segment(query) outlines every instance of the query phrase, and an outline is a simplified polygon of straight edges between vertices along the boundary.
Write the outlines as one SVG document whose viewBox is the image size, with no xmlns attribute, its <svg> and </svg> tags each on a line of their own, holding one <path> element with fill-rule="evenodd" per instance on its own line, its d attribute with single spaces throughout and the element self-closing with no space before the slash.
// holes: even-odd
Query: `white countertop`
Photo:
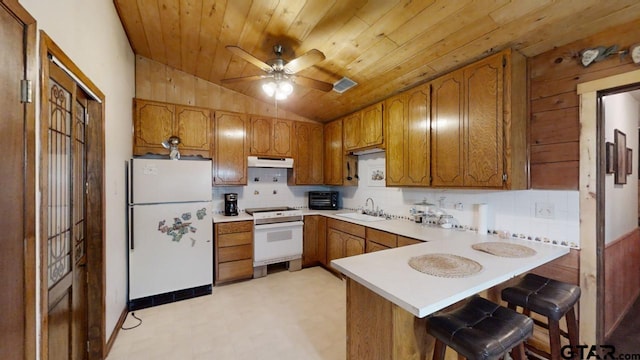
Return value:
<svg viewBox="0 0 640 360">
<path fill-rule="evenodd" d="M 416 316 L 422 318 L 468 297 L 483 291 L 548 262 L 569 253 L 569 248 L 517 239 L 501 239 L 497 236 L 477 235 L 471 232 L 460 232 L 448 230 L 439 230 L 449 235 L 440 239 L 419 244 L 333 260 L 331 265 L 353 280 Z M 475 260 L 484 267 L 481 271 L 471 276 L 460 278 L 450 278 L 428 275 L 415 270 L 408 265 L 408 260 L 412 257 L 430 253 L 440 253 L 453 254 Z M 519 258 L 500 257 L 472 249 L 471 246 L 475 243 L 485 241 L 499 241 L 515 243 L 535 249 L 537 254 L 531 257 Z"/>
</svg>

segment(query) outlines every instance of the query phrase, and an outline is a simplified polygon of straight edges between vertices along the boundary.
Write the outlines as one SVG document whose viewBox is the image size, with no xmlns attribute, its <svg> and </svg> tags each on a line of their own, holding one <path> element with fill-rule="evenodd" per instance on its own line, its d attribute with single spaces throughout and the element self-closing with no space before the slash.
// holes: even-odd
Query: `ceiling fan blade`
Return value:
<svg viewBox="0 0 640 360">
<path fill-rule="evenodd" d="M 285 73 L 290 74 L 294 74 L 319 62 L 325 59 L 325 55 L 317 49 L 313 49 L 297 58 L 290 61 L 284 66 Z"/>
<path fill-rule="evenodd" d="M 262 70 L 269 73 L 273 71 L 273 68 L 269 65 L 255 57 L 241 48 L 236 46 L 228 45 L 225 47 L 234 54 L 240 57 L 250 63 L 258 67 Z"/>
<path fill-rule="evenodd" d="M 222 79 L 221 82 L 224 83 L 230 83 L 247 81 L 251 81 L 260 80 L 269 77 L 273 77 L 270 75 L 253 75 L 255 76 L 251 76 L 232 78 Z"/>
<path fill-rule="evenodd" d="M 333 88 L 333 84 L 297 75 L 298 76 L 292 76 L 292 80 L 297 84 L 307 87 L 327 92 L 331 91 Z"/>
</svg>

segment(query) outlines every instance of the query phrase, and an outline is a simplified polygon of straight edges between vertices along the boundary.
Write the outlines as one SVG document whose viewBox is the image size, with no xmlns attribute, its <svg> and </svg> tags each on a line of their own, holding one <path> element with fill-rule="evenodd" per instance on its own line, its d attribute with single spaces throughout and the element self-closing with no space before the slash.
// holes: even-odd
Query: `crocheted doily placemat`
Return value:
<svg viewBox="0 0 640 360">
<path fill-rule="evenodd" d="M 485 242 L 472 245 L 473 249 L 485 252 L 494 255 L 503 257 L 520 258 L 534 256 L 537 252 L 533 249 L 523 245 L 501 242 Z"/>
<path fill-rule="evenodd" d="M 425 255 L 410 258 L 408 264 L 414 269 L 423 273 L 440 277 L 466 277 L 477 273 L 483 269 L 482 265 L 471 259 L 456 255 L 450 254 L 427 254 Z"/>
</svg>

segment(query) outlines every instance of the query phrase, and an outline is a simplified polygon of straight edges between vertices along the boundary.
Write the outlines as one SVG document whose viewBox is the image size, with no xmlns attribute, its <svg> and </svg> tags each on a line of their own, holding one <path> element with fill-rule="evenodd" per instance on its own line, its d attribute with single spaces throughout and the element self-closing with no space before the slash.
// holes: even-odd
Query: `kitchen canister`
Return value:
<svg viewBox="0 0 640 360">
<path fill-rule="evenodd" d="M 475 204 L 475 226 L 478 234 L 487 234 L 488 226 L 488 204 L 484 203 Z"/>
</svg>

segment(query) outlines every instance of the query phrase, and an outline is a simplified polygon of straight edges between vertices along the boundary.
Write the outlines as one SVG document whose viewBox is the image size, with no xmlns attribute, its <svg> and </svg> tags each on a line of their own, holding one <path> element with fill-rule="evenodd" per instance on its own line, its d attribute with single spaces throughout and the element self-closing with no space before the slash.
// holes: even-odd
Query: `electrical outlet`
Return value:
<svg viewBox="0 0 640 360">
<path fill-rule="evenodd" d="M 456 203 L 455 202 L 454 208 L 455 210 L 459 210 L 462 211 L 464 207 L 462 203 L 460 202 Z"/>
<path fill-rule="evenodd" d="M 554 219 L 555 217 L 554 204 L 552 203 L 537 203 L 536 201 L 535 206 L 535 218 Z"/>
</svg>

